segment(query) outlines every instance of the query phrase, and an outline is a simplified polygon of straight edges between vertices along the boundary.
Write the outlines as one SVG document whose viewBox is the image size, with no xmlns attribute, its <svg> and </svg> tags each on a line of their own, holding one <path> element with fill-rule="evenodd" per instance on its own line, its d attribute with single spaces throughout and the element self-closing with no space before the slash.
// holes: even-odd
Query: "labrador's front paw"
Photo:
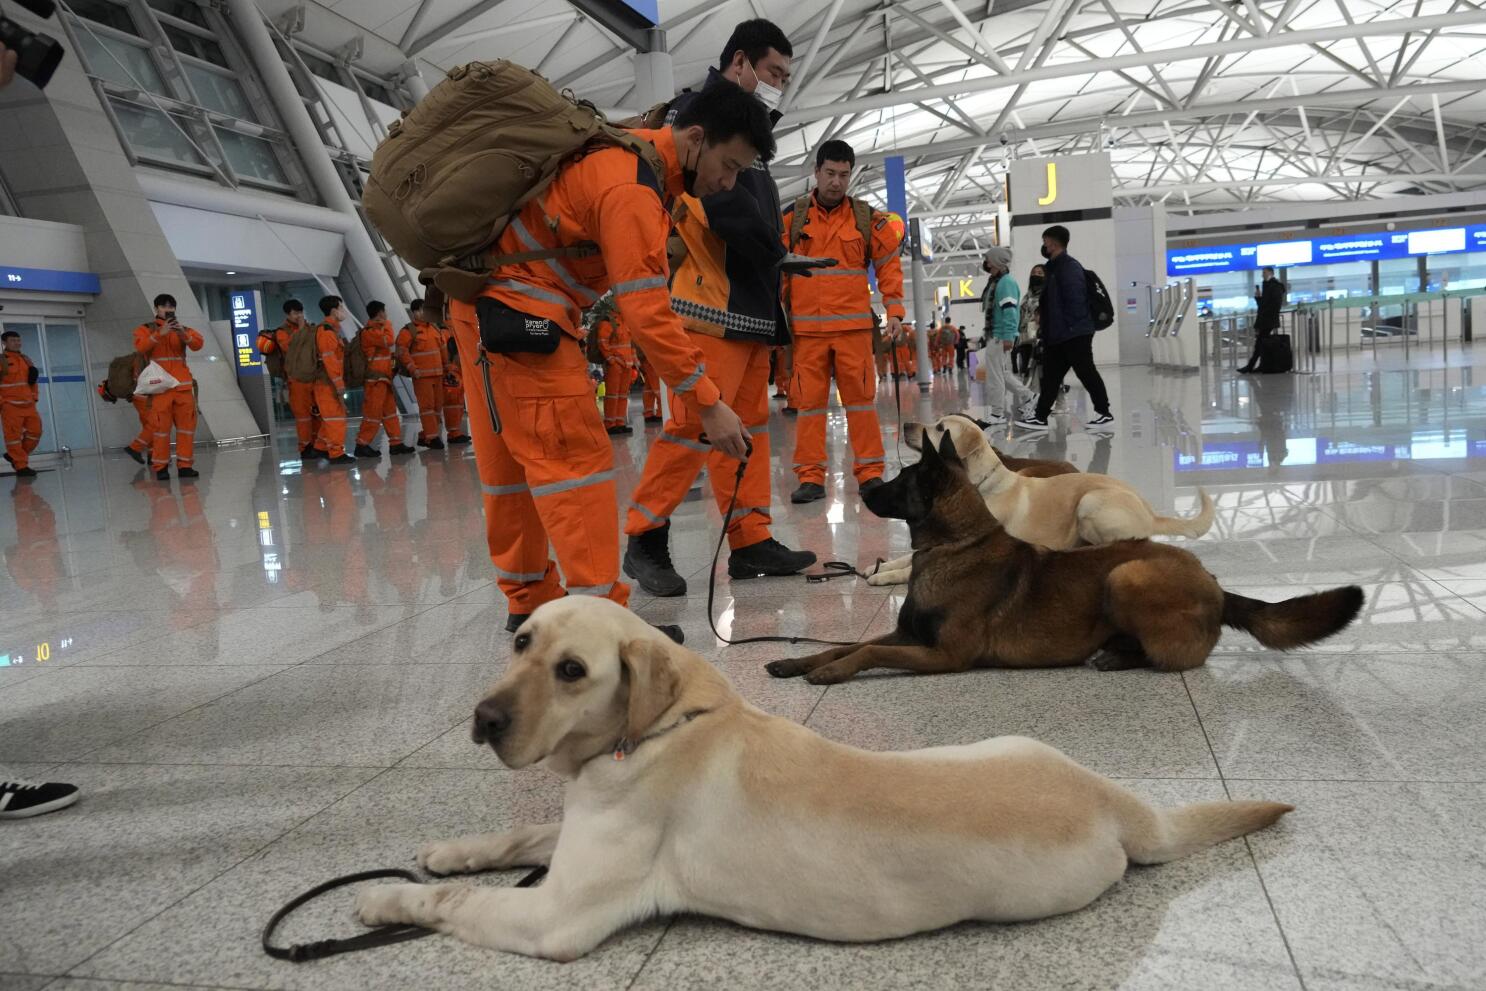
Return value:
<svg viewBox="0 0 1486 991">
<path fill-rule="evenodd" d="M 357 893 L 354 906 L 355 915 L 362 924 L 372 927 L 393 924 L 406 924 L 415 922 L 412 910 L 413 899 L 422 893 L 425 886 L 416 884 L 404 883 L 381 885 L 365 888 Z"/>
</svg>

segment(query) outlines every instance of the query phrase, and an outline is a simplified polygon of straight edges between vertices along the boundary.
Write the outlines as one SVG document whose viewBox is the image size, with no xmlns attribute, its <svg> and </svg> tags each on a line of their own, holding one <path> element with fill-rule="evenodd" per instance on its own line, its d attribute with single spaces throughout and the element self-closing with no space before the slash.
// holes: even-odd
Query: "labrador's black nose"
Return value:
<svg viewBox="0 0 1486 991">
<path fill-rule="evenodd" d="M 495 743 L 509 727 L 511 723 L 511 716 L 496 700 L 487 699 L 480 702 L 475 711 L 472 728 L 472 740 L 477 743 Z"/>
</svg>

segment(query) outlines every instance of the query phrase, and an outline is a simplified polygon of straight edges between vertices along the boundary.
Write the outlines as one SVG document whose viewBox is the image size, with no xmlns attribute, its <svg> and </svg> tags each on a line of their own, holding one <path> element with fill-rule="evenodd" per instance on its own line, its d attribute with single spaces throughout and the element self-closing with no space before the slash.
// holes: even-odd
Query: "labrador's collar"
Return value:
<svg viewBox="0 0 1486 991">
<path fill-rule="evenodd" d="M 668 726 L 633 741 L 622 737 L 615 745 L 612 751 L 612 758 L 616 761 L 623 761 L 630 755 L 642 744 L 684 726 L 699 716 L 710 713 L 713 709 L 695 709 L 687 712 L 680 719 Z"/>
</svg>

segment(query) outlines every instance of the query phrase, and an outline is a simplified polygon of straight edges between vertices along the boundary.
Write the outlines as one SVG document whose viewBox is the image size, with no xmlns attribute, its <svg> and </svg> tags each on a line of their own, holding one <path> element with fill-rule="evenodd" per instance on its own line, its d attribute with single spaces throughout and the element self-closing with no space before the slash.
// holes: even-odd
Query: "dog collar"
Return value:
<svg viewBox="0 0 1486 991">
<path fill-rule="evenodd" d="M 643 743 L 668 733 L 713 710 L 707 709 L 690 710 L 676 722 L 665 728 L 645 736 L 635 741 L 631 741 L 627 738 L 621 738 L 616 744 L 612 753 L 613 761 L 623 761 Z"/>
</svg>

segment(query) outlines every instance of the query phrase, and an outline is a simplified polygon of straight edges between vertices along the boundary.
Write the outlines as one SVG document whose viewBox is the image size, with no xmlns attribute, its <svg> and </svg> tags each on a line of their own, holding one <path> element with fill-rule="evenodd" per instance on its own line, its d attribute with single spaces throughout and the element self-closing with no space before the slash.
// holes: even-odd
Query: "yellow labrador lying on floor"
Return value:
<svg viewBox="0 0 1486 991">
<path fill-rule="evenodd" d="M 1262 801 L 1205 803 L 1160 810 L 1046 745 L 1018 736 L 901 753 L 873 753 L 834 743 L 789 720 L 768 715 L 745 702 L 715 668 L 608 599 L 569 597 L 541 606 L 519 630 L 509 671 L 475 710 L 473 736 L 513 769 L 540 763 L 566 779 L 563 821 L 429 844 L 417 856 L 424 868 L 439 874 L 550 864 L 550 874 L 538 888 L 403 883 L 361 890 L 356 912 L 365 924 L 411 923 L 438 929 L 477 945 L 565 961 L 583 956 L 617 931 L 654 916 L 690 912 L 721 917 L 748 926 L 844 942 L 903 937 L 970 919 L 1012 923 L 1082 909 L 1120 879 L 1129 863 L 1163 863 L 1269 825 L 1293 807 Z"/>
<path fill-rule="evenodd" d="M 947 432 L 953 439 L 955 447 L 992 515 L 1015 538 L 1057 551 L 1084 545 L 1101 545 L 1127 539 L 1144 539 L 1156 535 L 1203 536 L 1211 526 L 1216 512 L 1211 498 L 1199 488 L 1201 504 L 1198 514 L 1192 518 L 1162 517 L 1128 484 L 1107 475 L 1078 472 L 1035 478 L 1013 471 L 1001 461 L 979 425 L 966 415 L 951 414 L 928 426 L 905 422 L 902 435 L 912 449 L 921 451 L 925 433 L 935 446 Z M 881 564 L 867 580 L 873 586 L 906 584 L 911 576 L 912 554 Z"/>
</svg>

